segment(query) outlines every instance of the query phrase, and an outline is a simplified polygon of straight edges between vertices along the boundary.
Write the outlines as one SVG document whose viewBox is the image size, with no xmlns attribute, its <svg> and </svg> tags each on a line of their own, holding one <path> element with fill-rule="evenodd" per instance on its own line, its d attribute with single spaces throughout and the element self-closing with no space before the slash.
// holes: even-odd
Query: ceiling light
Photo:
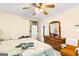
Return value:
<svg viewBox="0 0 79 59">
<path fill-rule="evenodd" d="M 36 13 L 40 13 L 40 10 L 37 8 L 35 8 Z"/>
</svg>

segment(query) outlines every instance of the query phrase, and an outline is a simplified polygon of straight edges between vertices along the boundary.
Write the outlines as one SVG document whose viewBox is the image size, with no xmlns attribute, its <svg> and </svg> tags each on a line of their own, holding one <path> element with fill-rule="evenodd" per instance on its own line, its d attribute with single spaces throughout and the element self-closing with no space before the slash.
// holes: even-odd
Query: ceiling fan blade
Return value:
<svg viewBox="0 0 79 59">
<path fill-rule="evenodd" d="M 42 8 L 55 8 L 55 5 L 42 5 Z"/>
<path fill-rule="evenodd" d="M 36 15 L 35 11 L 33 14 L 34 15 Z"/>
<path fill-rule="evenodd" d="M 32 7 L 24 7 L 21 9 L 30 9 Z"/>
<path fill-rule="evenodd" d="M 42 12 L 46 15 L 47 15 L 49 14 L 45 11 Z"/>
<path fill-rule="evenodd" d="M 40 10 L 43 14 L 48 15 L 48 14 L 44 9 L 40 9 Z"/>
<path fill-rule="evenodd" d="M 41 12 L 46 15 L 47 15 L 49 14 L 45 11 Z M 33 15 L 36 15 L 36 13 L 33 13 Z"/>
</svg>

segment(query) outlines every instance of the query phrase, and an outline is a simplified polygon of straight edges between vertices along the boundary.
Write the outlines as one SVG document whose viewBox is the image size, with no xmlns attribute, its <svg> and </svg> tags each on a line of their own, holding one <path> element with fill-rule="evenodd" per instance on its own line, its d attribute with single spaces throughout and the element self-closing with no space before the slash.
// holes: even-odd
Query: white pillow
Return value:
<svg viewBox="0 0 79 59">
<path fill-rule="evenodd" d="M 78 55 L 79 53 L 79 47 L 75 49 L 75 53 L 77 50 Z"/>
<path fill-rule="evenodd" d="M 66 44 L 61 44 L 62 49 L 63 48 L 67 47 Z"/>
</svg>

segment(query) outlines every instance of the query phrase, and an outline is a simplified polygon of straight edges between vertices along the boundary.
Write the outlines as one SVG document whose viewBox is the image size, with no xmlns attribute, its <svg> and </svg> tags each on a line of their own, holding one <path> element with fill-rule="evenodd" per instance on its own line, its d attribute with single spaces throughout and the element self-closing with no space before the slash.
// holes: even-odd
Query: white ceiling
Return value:
<svg viewBox="0 0 79 59">
<path fill-rule="evenodd" d="M 25 10 L 21 9 L 24 7 L 30 6 L 30 3 L 0 3 L 0 10 L 5 11 L 11 13 L 12 13 L 24 16 L 32 17 L 36 18 L 41 19 L 51 16 L 53 16 L 57 14 L 59 14 L 67 10 L 68 10 L 77 6 L 79 6 L 79 4 L 77 3 L 58 3 L 54 4 L 57 6 L 54 8 L 49 9 L 45 9 L 48 13 L 50 15 L 47 16 L 43 14 L 38 14 L 34 16 L 35 15 L 32 15 L 34 11 L 33 9 L 29 9 Z"/>
</svg>

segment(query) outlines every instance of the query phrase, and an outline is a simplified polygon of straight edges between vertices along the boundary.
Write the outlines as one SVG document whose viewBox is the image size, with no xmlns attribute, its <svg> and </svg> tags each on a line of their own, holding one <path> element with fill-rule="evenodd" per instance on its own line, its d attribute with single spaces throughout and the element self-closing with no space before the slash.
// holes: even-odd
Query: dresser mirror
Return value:
<svg viewBox="0 0 79 59">
<path fill-rule="evenodd" d="M 56 37 L 61 37 L 61 30 L 60 21 L 53 21 L 49 23 L 49 35 L 53 37 L 58 36 Z"/>
<path fill-rule="evenodd" d="M 61 44 L 65 44 L 65 39 L 61 37 L 61 32 L 60 21 L 53 21 L 49 23 L 49 36 L 44 36 L 44 42 L 48 44 L 54 48 L 55 49 L 59 51 L 62 49 Z"/>
</svg>

